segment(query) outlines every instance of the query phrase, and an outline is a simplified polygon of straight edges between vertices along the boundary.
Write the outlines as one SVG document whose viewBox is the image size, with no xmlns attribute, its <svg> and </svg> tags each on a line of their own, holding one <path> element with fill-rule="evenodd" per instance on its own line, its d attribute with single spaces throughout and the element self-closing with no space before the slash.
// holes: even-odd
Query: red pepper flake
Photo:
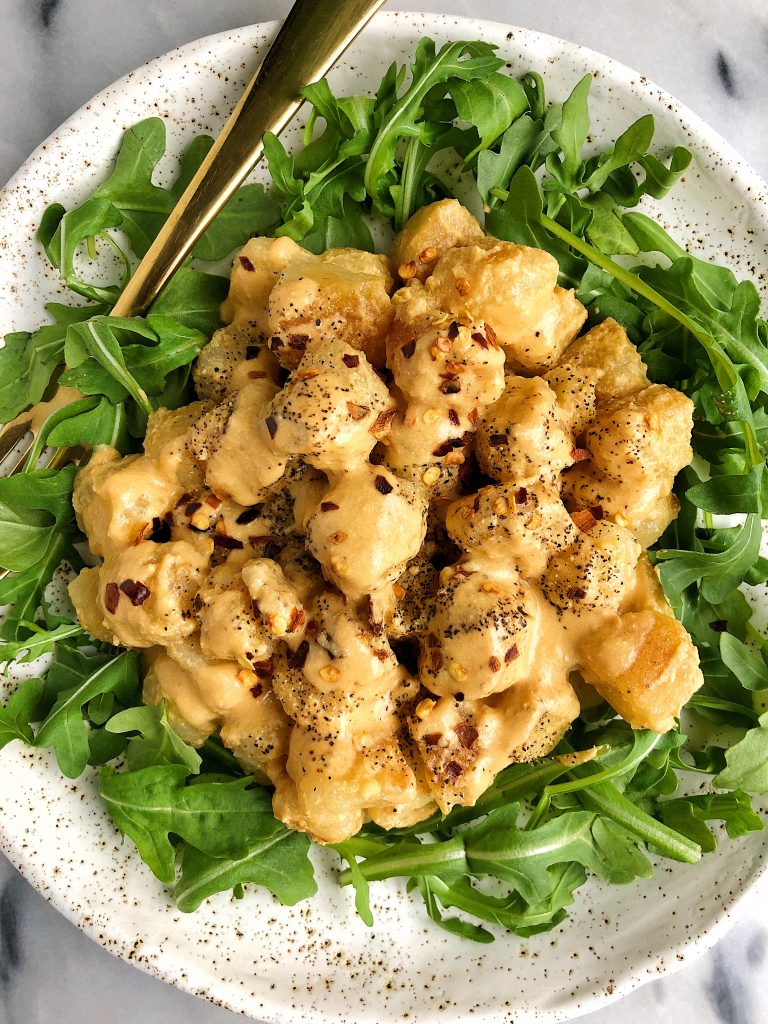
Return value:
<svg viewBox="0 0 768 1024">
<path fill-rule="evenodd" d="M 507 435 L 503 433 L 493 433 L 488 436 L 488 444 L 492 447 L 499 447 L 508 446 L 509 442 Z"/>
<path fill-rule="evenodd" d="M 405 359 L 410 359 L 414 355 L 416 347 L 416 340 L 412 339 L 405 343 L 401 348 L 401 352 Z"/>
<path fill-rule="evenodd" d="M 442 733 L 438 732 L 433 733 L 425 734 L 423 738 L 425 745 L 430 746 L 436 746 L 440 739 L 441 739 Z"/>
<path fill-rule="evenodd" d="M 509 664 L 518 658 L 519 654 L 518 648 L 516 644 L 513 644 L 506 652 L 504 658 L 505 664 Z"/>
<path fill-rule="evenodd" d="M 501 667 L 501 662 L 497 657 L 493 656 L 489 658 L 488 665 L 489 669 L 494 673 L 499 671 Z"/>
<path fill-rule="evenodd" d="M 293 349 L 303 351 L 310 340 L 309 335 L 303 334 L 295 334 L 289 336 L 288 346 Z"/>
<path fill-rule="evenodd" d="M 271 439 L 275 439 L 274 438 L 276 434 L 278 425 L 276 419 L 271 415 L 266 418 L 265 423 Z"/>
<path fill-rule="evenodd" d="M 363 419 L 371 412 L 370 407 L 347 401 L 346 405 L 350 416 L 353 420 L 358 421 Z"/>
<path fill-rule="evenodd" d="M 213 538 L 214 546 L 222 548 L 226 550 L 239 550 L 244 548 L 244 545 L 242 541 L 221 533 L 214 533 Z"/>
<path fill-rule="evenodd" d="M 106 584 L 105 590 L 104 601 L 105 608 L 110 614 L 114 614 L 118 606 L 120 593 L 117 583 L 111 582 Z"/>
<path fill-rule="evenodd" d="M 454 730 L 458 737 L 460 742 L 466 749 L 470 749 L 479 736 L 478 730 L 468 722 L 464 722 L 459 725 Z"/>
<path fill-rule="evenodd" d="M 282 339 L 278 336 L 274 336 L 270 338 L 269 344 L 270 350 L 274 352 L 276 350 L 280 348 L 284 347 L 284 343 Z"/>
<path fill-rule="evenodd" d="M 599 521 L 603 519 L 605 514 L 602 506 L 598 505 L 597 506 L 591 507 L 589 511 L 590 511 L 595 520 Z"/>
<path fill-rule="evenodd" d="M 386 650 L 380 649 L 374 649 L 373 652 L 377 659 L 383 662 L 388 660 L 388 654 Z"/>
<path fill-rule="evenodd" d="M 222 499 L 215 494 L 211 494 L 205 499 L 205 503 L 209 506 L 214 509 L 218 509 L 222 503 Z"/>
<path fill-rule="evenodd" d="M 597 521 L 589 509 L 580 509 L 573 512 L 571 516 L 573 522 L 581 532 L 587 533 L 596 525 Z"/>
<path fill-rule="evenodd" d="M 172 517 L 168 512 L 162 519 L 158 517 L 154 517 L 152 523 L 152 529 L 148 539 L 155 543 L 165 543 L 171 540 Z"/>
<path fill-rule="evenodd" d="M 452 760 L 448 762 L 445 769 L 446 775 L 450 780 L 454 780 L 458 778 L 462 775 L 464 770 L 458 762 Z"/>
<path fill-rule="evenodd" d="M 727 631 L 728 625 L 726 620 L 716 620 L 709 623 L 710 629 L 716 632 L 721 633 Z"/>
<path fill-rule="evenodd" d="M 489 342 L 495 346 L 497 345 L 497 336 L 495 331 L 489 323 L 485 323 L 484 328 L 486 337 Z"/>
<path fill-rule="evenodd" d="M 445 456 L 450 452 L 461 447 L 463 443 L 461 438 L 452 438 L 444 441 L 433 450 L 432 455 L 437 458 Z"/>
<path fill-rule="evenodd" d="M 190 518 L 202 507 L 202 503 L 198 501 L 193 501 L 186 506 L 185 513 Z"/>
<path fill-rule="evenodd" d="M 449 339 L 453 341 L 458 337 L 460 328 L 458 323 L 456 321 L 452 321 L 448 328 L 447 334 Z"/>
<path fill-rule="evenodd" d="M 269 534 L 263 535 L 249 535 L 248 540 L 249 544 L 257 546 L 266 544 L 274 540 L 273 535 Z"/>
<path fill-rule="evenodd" d="M 185 492 L 177 501 L 175 507 L 179 507 L 190 501 L 194 496 L 190 493 Z"/>
<path fill-rule="evenodd" d="M 252 696 L 256 699 L 262 695 L 263 691 L 263 686 L 260 682 L 255 684 L 251 687 L 250 692 Z"/>
<path fill-rule="evenodd" d="M 473 332 L 471 336 L 473 341 L 484 349 L 488 349 L 488 342 L 485 336 L 484 336 L 479 332 Z"/>
<path fill-rule="evenodd" d="M 567 590 L 566 595 L 568 599 L 573 600 L 583 600 L 586 596 L 586 592 L 583 588 L 579 587 L 572 587 Z"/>
<path fill-rule="evenodd" d="M 290 668 L 299 669 L 303 668 L 309 652 L 309 642 L 304 639 L 295 652 L 287 651 L 287 663 Z"/>
<path fill-rule="evenodd" d="M 451 376 L 444 380 L 439 387 L 440 392 L 445 395 L 458 394 L 461 390 L 461 380 L 456 376 Z"/>
<path fill-rule="evenodd" d="M 386 495 L 392 492 L 393 486 L 383 475 L 377 475 L 374 482 L 377 491 L 383 495 Z"/>
<path fill-rule="evenodd" d="M 438 651 L 434 651 L 431 653 L 430 662 L 432 673 L 438 673 L 442 669 L 443 663 L 443 659 L 442 654 Z"/>
<path fill-rule="evenodd" d="M 339 506 L 335 502 L 329 501 L 323 501 L 320 506 L 321 512 L 328 512 L 338 510 Z"/>
<path fill-rule="evenodd" d="M 576 447 L 571 450 L 570 455 L 574 464 L 591 460 L 592 455 L 588 448 L 580 448 Z"/>
<path fill-rule="evenodd" d="M 236 524 L 241 525 L 248 525 L 261 515 L 263 508 L 263 504 L 257 504 L 245 510 L 238 515 L 236 519 Z"/>
<path fill-rule="evenodd" d="M 261 351 L 261 345 L 253 344 L 247 344 L 245 351 L 245 356 L 246 360 L 250 360 L 254 359 L 258 357 Z"/>
<path fill-rule="evenodd" d="M 374 423 L 371 427 L 369 432 L 379 440 L 383 440 L 386 435 L 390 432 L 392 422 L 396 414 L 397 410 L 393 408 L 380 413 Z"/>
<path fill-rule="evenodd" d="M 143 582 L 127 579 L 120 583 L 119 588 L 129 599 L 132 605 L 136 607 L 143 605 L 150 595 L 150 590 Z"/>
<path fill-rule="evenodd" d="M 359 355 L 344 354 L 341 359 L 348 368 L 355 368 L 359 366 L 360 360 Z"/>
<path fill-rule="evenodd" d="M 528 497 L 528 493 L 526 487 L 521 487 L 515 492 L 514 497 L 515 503 L 518 505 L 523 505 L 527 503 Z"/>
<path fill-rule="evenodd" d="M 448 414 L 449 421 L 455 426 L 459 426 L 460 422 L 460 418 L 458 412 L 454 409 L 449 409 Z"/>
<path fill-rule="evenodd" d="M 292 611 L 289 622 L 289 632 L 293 632 L 303 624 L 305 619 L 305 612 L 301 609 L 295 607 Z"/>
<path fill-rule="evenodd" d="M 273 671 L 273 665 L 271 660 L 262 660 L 264 661 L 254 662 L 252 665 L 253 670 L 259 679 L 270 679 Z"/>
<path fill-rule="evenodd" d="M 267 377 L 267 373 L 263 371 L 253 370 L 250 370 L 247 375 L 249 379 L 262 379 Z"/>
<path fill-rule="evenodd" d="M 242 267 L 248 272 L 255 272 L 255 268 L 253 264 L 247 256 L 241 255 L 239 257 L 239 261 Z"/>
</svg>

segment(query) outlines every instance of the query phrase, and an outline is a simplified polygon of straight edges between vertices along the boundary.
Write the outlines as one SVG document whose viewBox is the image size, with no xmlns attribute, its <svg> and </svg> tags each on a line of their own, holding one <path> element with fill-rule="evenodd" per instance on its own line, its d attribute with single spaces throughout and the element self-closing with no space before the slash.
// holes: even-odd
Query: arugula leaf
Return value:
<svg viewBox="0 0 768 1024">
<path fill-rule="evenodd" d="M 65 335 L 69 324 L 85 320 L 92 315 L 103 312 L 104 306 L 90 306 L 72 308 L 51 302 L 47 307 L 56 322 L 41 327 L 33 333 L 19 332 L 5 335 L 3 345 L 0 349 L 0 421 L 8 422 L 30 406 L 41 400 L 56 368 L 63 360 Z"/>
<path fill-rule="evenodd" d="M 552 885 L 549 869 L 552 865 L 575 862 L 580 863 L 599 877 L 616 884 L 625 884 L 637 876 L 648 877 L 652 872 L 652 867 L 626 832 L 613 823 L 586 811 L 572 811 L 529 831 L 520 830 L 517 825 L 517 807 L 505 807 L 491 812 L 484 821 L 464 834 L 467 862 L 472 873 L 493 875 L 511 883 L 527 902 L 547 897 Z"/>
<path fill-rule="evenodd" d="M 245 848 L 240 855 L 228 857 L 212 857 L 190 845 L 185 846 L 182 855 L 180 877 L 174 888 L 174 896 L 179 910 L 186 913 L 195 911 L 204 900 L 219 892 L 223 892 L 250 883 L 266 887 L 285 905 L 291 906 L 314 895 L 317 891 L 312 864 L 308 856 L 311 843 L 306 835 L 291 830 L 273 817 L 270 797 L 263 789 L 249 790 L 255 803 L 261 806 L 260 819 L 254 814 L 249 821 L 252 825 L 247 834 Z"/>
<path fill-rule="evenodd" d="M 728 548 L 718 553 L 664 549 L 654 552 L 656 562 L 661 562 L 660 575 L 665 591 L 677 596 L 694 582 L 699 582 L 701 592 L 708 601 L 717 604 L 725 599 L 740 585 L 747 571 L 757 559 L 762 535 L 760 517 L 756 515 L 749 515 Z"/>
<path fill-rule="evenodd" d="M 396 88 L 385 106 L 381 101 L 377 106 L 382 113 L 377 124 L 377 131 L 365 165 L 364 185 L 376 208 L 386 215 L 392 215 L 394 211 L 389 191 L 395 169 L 397 145 L 401 138 L 422 135 L 425 123 L 419 121 L 417 113 L 426 96 L 435 86 L 453 80 L 471 81 L 478 78 L 487 78 L 502 66 L 503 60 L 493 55 L 493 46 L 482 42 L 468 42 L 446 43 L 437 53 L 433 41 L 426 38 L 420 41 L 415 54 L 411 84 L 402 96 L 398 97 Z"/>
<path fill-rule="evenodd" d="M 506 75 L 495 73 L 486 77 L 472 80 L 456 79 L 449 81 L 448 90 L 455 104 L 459 118 L 474 126 L 477 137 L 477 143 L 464 159 L 468 163 L 483 150 L 487 150 L 528 107 L 527 97 L 520 83 Z"/>
<path fill-rule="evenodd" d="M 367 877 L 358 864 L 354 843 L 349 844 L 343 842 L 334 845 L 334 849 L 346 860 L 352 883 L 355 890 L 355 907 L 359 917 L 369 927 L 373 926 L 373 916 L 370 906 L 370 889 Z"/>
<path fill-rule="evenodd" d="M 101 337 L 109 337 L 109 345 L 118 347 L 122 364 L 119 372 L 97 354 L 83 358 L 80 351 L 73 351 L 71 364 L 74 368 L 63 375 L 63 382 L 76 386 L 88 394 L 103 394 L 111 404 L 116 406 L 135 394 L 128 388 L 127 377 L 146 395 L 159 395 L 164 392 L 169 375 L 175 370 L 188 365 L 195 359 L 208 339 L 203 333 L 187 326 L 166 315 L 151 314 L 146 318 L 133 318 L 125 320 L 106 318 L 97 325 L 92 325 Z M 111 428 L 116 414 L 99 410 L 99 418 L 94 420 L 93 428 L 103 430 L 103 420 Z M 128 337 L 138 343 L 127 343 Z M 87 410 L 93 417 L 96 410 Z M 90 443 L 97 443 L 89 438 Z"/>
<path fill-rule="evenodd" d="M 79 625 L 63 624 L 51 630 L 40 627 L 31 622 L 23 623 L 29 628 L 30 634 L 27 638 L 21 640 L 5 642 L 0 645 L 0 665 L 4 665 L 3 670 L 6 675 L 12 663 L 24 664 L 35 660 L 44 654 L 51 653 L 58 642 L 85 634 L 85 630 Z"/>
<path fill-rule="evenodd" d="M 742 687 L 751 691 L 756 691 L 768 689 L 768 667 L 763 659 L 759 656 L 744 643 L 730 633 L 724 632 L 720 638 L 720 654 L 725 665 L 738 679 Z"/>
<path fill-rule="evenodd" d="M 75 259 L 78 249 L 85 241 L 104 234 L 107 229 L 119 227 L 122 221 L 122 214 L 112 203 L 95 195 L 71 212 L 67 213 L 57 203 L 53 208 L 49 207 L 38 235 L 52 266 L 58 270 L 65 285 L 77 293 L 96 302 L 113 305 L 121 289 L 116 285 L 104 287 L 88 283 L 78 278 L 75 266 Z M 57 219 L 58 221 L 52 235 L 50 230 Z"/>
<path fill-rule="evenodd" d="M 37 563 L 40 557 L 40 552 L 44 550 L 52 527 L 51 517 L 45 511 L 25 509 L 21 511 L 7 504 L 0 494 L 0 567 L 21 573 Z"/>
<path fill-rule="evenodd" d="M 739 838 L 765 828 L 762 819 L 754 811 L 746 793 L 736 790 L 726 794 L 700 794 L 659 803 L 659 811 L 663 821 L 698 844 L 706 852 L 713 852 L 717 846 L 715 837 L 705 822 L 716 820 L 723 821 L 729 838 Z"/>
<path fill-rule="evenodd" d="M 117 734 L 134 733 L 139 734 L 129 740 L 126 750 L 126 763 L 130 773 L 152 765 L 184 765 L 194 774 L 200 770 L 201 759 L 198 753 L 181 739 L 169 724 L 165 706 L 144 706 L 128 708 L 107 720 L 105 727 L 108 732 Z"/>
<path fill-rule="evenodd" d="M 113 171 L 84 204 L 66 214 L 61 206 L 50 208 L 43 225 L 42 240 L 49 258 L 69 287 L 92 298 L 112 302 L 117 297 L 114 288 L 100 289 L 77 280 L 74 273 L 74 256 L 79 245 L 88 239 L 103 235 L 107 229 L 119 227 L 124 231 L 135 254 L 140 257 L 144 255 L 212 146 L 213 140 L 205 135 L 196 137 L 180 158 L 179 176 L 169 189 L 153 184 L 155 170 L 166 149 L 166 128 L 161 118 L 149 118 L 128 129 L 124 134 Z M 242 187 L 224 208 L 195 248 L 194 255 L 203 260 L 220 260 L 245 242 L 251 234 L 267 232 L 277 222 L 278 210 L 261 185 L 252 184 Z"/>
<path fill-rule="evenodd" d="M 581 152 L 589 133 L 588 97 L 592 79 L 591 74 L 587 74 L 579 81 L 570 95 L 562 105 L 562 122 L 552 133 L 552 138 L 558 145 L 561 155 L 551 152 L 546 161 L 547 171 L 558 181 L 567 186 L 577 185 L 580 181 L 580 172 L 582 165 Z"/>
<path fill-rule="evenodd" d="M 610 175 L 643 158 L 652 142 L 655 129 L 654 115 L 648 114 L 640 118 L 626 129 L 617 139 L 613 146 L 599 154 L 596 160 L 590 161 L 590 172 L 583 185 L 593 193 L 604 186 Z"/>
<path fill-rule="evenodd" d="M 228 278 L 215 274 L 205 273 L 186 265 L 178 270 L 158 299 L 152 304 L 152 313 L 155 317 L 160 315 L 172 318 L 188 328 L 199 331 L 208 336 L 221 326 L 219 309 L 227 294 L 229 286 Z"/>
<path fill-rule="evenodd" d="M 93 317 L 88 322 L 70 327 L 67 333 L 65 347 L 65 357 L 68 365 L 75 368 L 82 364 L 90 356 L 132 396 L 139 407 L 147 414 L 151 413 L 152 407 L 144 390 L 126 367 L 125 360 L 118 337 L 119 331 L 124 330 L 144 334 L 145 338 L 152 335 L 146 335 L 139 319 L 105 317 Z"/>
<path fill-rule="evenodd" d="M 0 750 L 14 739 L 18 739 L 31 746 L 33 740 L 33 731 L 30 724 L 38 719 L 39 711 L 43 690 L 43 680 L 35 678 L 23 681 L 9 699 L 5 707 L 0 707 Z"/>
<path fill-rule="evenodd" d="M 742 739 L 737 742 L 725 751 L 726 767 L 714 777 L 713 783 L 716 787 L 733 790 L 740 789 L 750 793 L 768 793 L 768 712 L 759 717 L 758 725 L 746 732 Z"/>
<path fill-rule="evenodd" d="M 269 795 L 249 778 L 209 783 L 204 775 L 195 785 L 184 785 L 191 771 L 188 765 L 162 764 L 120 774 L 107 766 L 100 774 L 100 791 L 107 809 L 120 829 L 135 842 L 143 859 L 159 879 L 169 884 L 175 880 L 175 849 L 170 836 L 178 836 L 203 856 L 197 857 L 186 850 L 187 868 L 183 869 L 177 898 L 181 908 L 194 909 L 207 895 L 252 880 L 268 886 L 291 903 L 315 891 L 311 865 L 305 859 L 310 840 L 291 832 L 273 817 Z"/>
<path fill-rule="evenodd" d="M 83 706 L 97 695 L 118 688 L 138 685 L 138 655 L 136 651 L 124 651 L 115 655 L 71 689 L 64 690 L 41 725 L 35 739 L 35 746 L 53 748 L 60 769 L 67 778 L 77 778 L 84 770 L 89 758 L 88 726 L 83 714 Z M 53 667 L 48 674 L 47 683 L 56 682 Z"/>
<path fill-rule="evenodd" d="M 517 170 L 527 160 L 539 133 L 537 126 L 530 116 L 524 115 L 513 121 L 503 135 L 498 153 L 489 148 L 481 150 L 477 157 L 477 187 L 484 204 L 490 204 L 496 200 L 491 195 L 491 188 L 506 188 Z"/>
<path fill-rule="evenodd" d="M 126 413 L 123 402 L 113 403 L 106 398 L 102 398 L 84 410 L 73 411 L 73 406 L 68 406 L 69 414 L 54 425 L 46 439 L 48 444 L 55 447 L 74 447 L 80 444 L 95 446 L 106 444 L 115 448 L 122 454 L 127 454 L 129 448 Z"/>
<path fill-rule="evenodd" d="M 0 626 L 0 641 L 17 641 L 29 634 L 29 628 L 23 624 L 35 620 L 38 609 L 43 602 L 44 591 L 62 562 L 67 560 L 74 565 L 79 565 L 79 559 L 74 549 L 68 532 L 52 529 L 48 534 L 41 557 L 28 569 L 0 580 L 0 604 L 13 604 Z"/>
</svg>

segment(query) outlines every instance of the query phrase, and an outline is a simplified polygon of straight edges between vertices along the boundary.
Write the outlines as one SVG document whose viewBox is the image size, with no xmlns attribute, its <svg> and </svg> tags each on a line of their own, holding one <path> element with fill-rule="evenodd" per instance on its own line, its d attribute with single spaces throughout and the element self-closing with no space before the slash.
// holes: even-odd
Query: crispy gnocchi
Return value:
<svg viewBox="0 0 768 1024">
<path fill-rule="evenodd" d="M 611 319 L 582 333 L 587 312 L 572 292 L 557 286 L 557 262 L 545 252 L 487 237 L 475 219 L 453 199 L 422 208 L 395 239 L 391 258 L 344 249 L 313 256 L 288 239 L 252 239 L 236 258 L 221 328 L 200 355 L 193 376 L 200 401 L 175 412 L 160 410 L 150 418 L 144 455 L 122 458 L 109 447 L 100 448 L 77 478 L 74 505 L 98 565 L 84 570 L 70 588 L 81 622 L 95 636 L 146 651 L 145 702 L 164 703 L 181 736 L 196 745 L 216 733 L 248 772 L 274 787 L 275 815 L 324 843 L 341 842 L 371 820 L 386 828 L 409 825 L 459 804 L 472 804 L 505 766 L 547 755 L 579 714 L 581 701 L 604 700 L 633 727 L 666 731 L 702 680 L 695 647 L 670 610 L 644 551 L 678 513 L 672 481 L 691 458 L 692 402 L 674 389 L 649 383 L 642 361 L 620 325 Z"/>
</svg>

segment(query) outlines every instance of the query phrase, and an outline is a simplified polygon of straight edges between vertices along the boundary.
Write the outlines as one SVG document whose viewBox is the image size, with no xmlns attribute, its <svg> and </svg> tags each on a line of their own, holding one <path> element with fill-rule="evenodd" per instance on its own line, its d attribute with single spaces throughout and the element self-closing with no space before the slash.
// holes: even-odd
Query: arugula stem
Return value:
<svg viewBox="0 0 768 1024">
<path fill-rule="evenodd" d="M 595 811 L 616 822 L 667 857 L 685 863 L 693 864 L 699 861 L 702 851 L 700 846 L 647 814 L 626 797 L 610 782 L 606 782 L 578 792 L 578 799 L 587 809 Z"/>
<path fill-rule="evenodd" d="M 534 809 L 525 826 L 525 830 L 528 831 L 537 827 L 547 812 L 551 802 L 551 796 L 548 786 L 542 793 Z"/>
<path fill-rule="evenodd" d="M 756 722 L 760 716 L 752 709 L 746 706 L 730 701 L 715 697 L 710 697 L 704 694 L 696 693 L 687 702 L 686 707 L 699 707 L 714 710 L 734 713 L 747 718 L 752 718 Z"/>
<path fill-rule="evenodd" d="M 691 318 L 633 272 L 623 267 L 550 217 L 542 212 L 541 223 L 547 230 L 585 257 L 592 263 L 609 273 L 627 287 L 645 298 L 683 326 L 696 338 L 712 359 L 712 351 L 721 348 L 712 337 L 701 330 Z"/>
<path fill-rule="evenodd" d="M 657 734 L 649 746 L 643 749 L 637 754 L 626 758 L 612 768 L 607 768 L 599 772 L 570 781 L 547 786 L 546 791 L 549 796 L 576 792 L 588 786 L 594 785 L 625 774 L 635 769 L 656 747 L 662 738 L 662 734 Z"/>
<path fill-rule="evenodd" d="M 460 836 L 443 842 L 425 844 L 411 843 L 398 843 L 358 865 L 359 870 L 368 881 L 376 881 L 399 876 L 418 876 L 439 873 L 443 874 L 446 870 L 463 873 L 467 871 L 464 842 Z M 352 871 L 347 869 L 339 875 L 339 884 L 344 886 L 352 883 Z"/>
</svg>

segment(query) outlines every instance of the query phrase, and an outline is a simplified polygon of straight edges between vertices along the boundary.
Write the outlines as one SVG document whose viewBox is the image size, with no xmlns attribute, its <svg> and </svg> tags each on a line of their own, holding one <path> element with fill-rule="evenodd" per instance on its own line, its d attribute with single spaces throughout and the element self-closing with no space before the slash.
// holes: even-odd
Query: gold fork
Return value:
<svg viewBox="0 0 768 1024">
<path fill-rule="evenodd" d="M 111 311 L 113 317 L 145 314 L 215 217 L 248 175 L 263 153 L 263 135 L 268 131 L 278 134 L 288 123 L 302 103 L 301 88 L 323 77 L 386 0 L 296 0 L 264 59 L 207 156 Z M 7 476 L 19 472 L 34 445 L 44 420 L 37 405 L 0 429 L 0 463 Z M 47 465 L 57 467 L 76 459 L 78 452 L 64 448 L 56 450 Z"/>
</svg>

